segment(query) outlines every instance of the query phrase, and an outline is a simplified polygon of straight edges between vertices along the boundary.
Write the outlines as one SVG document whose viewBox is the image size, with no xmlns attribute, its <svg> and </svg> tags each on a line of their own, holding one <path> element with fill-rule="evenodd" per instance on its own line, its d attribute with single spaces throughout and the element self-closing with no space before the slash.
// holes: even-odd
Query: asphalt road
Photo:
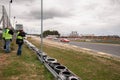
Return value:
<svg viewBox="0 0 120 80">
<path fill-rule="evenodd" d="M 120 56 L 120 45 L 111 44 L 107 44 L 95 43 L 81 42 L 70 42 L 69 44 L 75 45 L 80 47 L 85 48 L 91 49 L 95 51 L 102 52 L 114 55 L 119 56 Z"/>
</svg>

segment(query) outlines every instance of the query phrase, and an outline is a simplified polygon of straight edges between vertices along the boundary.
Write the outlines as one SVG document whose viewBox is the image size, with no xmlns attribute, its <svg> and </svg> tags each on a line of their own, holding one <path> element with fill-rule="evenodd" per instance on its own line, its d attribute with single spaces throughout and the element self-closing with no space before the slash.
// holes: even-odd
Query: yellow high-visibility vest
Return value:
<svg viewBox="0 0 120 80">
<path fill-rule="evenodd" d="M 5 39 L 12 39 L 12 35 L 10 33 L 9 35 L 9 31 L 11 30 L 7 29 L 6 28 Z"/>
<path fill-rule="evenodd" d="M 18 32 L 17 35 L 17 39 L 23 39 L 23 37 L 22 36 L 18 36 L 20 32 Z"/>
</svg>

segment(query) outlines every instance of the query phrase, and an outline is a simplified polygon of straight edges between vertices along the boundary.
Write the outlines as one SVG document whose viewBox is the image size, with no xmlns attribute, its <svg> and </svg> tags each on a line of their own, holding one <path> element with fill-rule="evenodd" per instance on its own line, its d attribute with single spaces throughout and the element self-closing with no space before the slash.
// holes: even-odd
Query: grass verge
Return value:
<svg viewBox="0 0 120 80">
<path fill-rule="evenodd" d="M 14 40 L 11 45 L 11 49 L 12 49 L 11 53 L 7 54 L 6 54 L 2 48 L 0 48 L 0 80 L 53 80 L 54 78 L 50 72 L 46 69 L 42 63 L 40 63 L 40 62 L 37 58 L 36 54 L 29 49 L 28 49 L 26 45 L 23 45 L 23 49 L 22 54 L 21 56 L 17 56 L 16 54 L 17 50 L 15 49 L 17 49 L 17 45 L 13 42 L 15 42 Z M 1 43 L 0 43 L 1 46 L 3 44 Z"/>
<path fill-rule="evenodd" d="M 117 61 L 110 59 L 102 57 L 96 56 L 81 52 L 75 51 L 68 49 L 67 50 L 55 47 L 53 47 L 48 44 L 44 44 L 43 48 L 44 52 L 45 52 L 50 56 L 55 58 L 61 63 L 66 66 L 73 72 L 84 80 L 119 80 L 120 78 L 120 62 L 118 61 Z M 39 41 L 34 42 L 36 41 L 33 39 L 28 40 L 38 47 L 40 47 Z"/>
</svg>

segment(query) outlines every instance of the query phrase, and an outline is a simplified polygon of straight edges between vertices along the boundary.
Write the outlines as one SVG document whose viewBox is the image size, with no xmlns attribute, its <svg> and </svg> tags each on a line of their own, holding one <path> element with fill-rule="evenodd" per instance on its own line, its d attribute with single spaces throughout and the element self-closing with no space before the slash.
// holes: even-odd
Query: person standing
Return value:
<svg viewBox="0 0 120 80">
<path fill-rule="evenodd" d="M 7 28 L 5 34 L 5 36 L 6 48 L 5 52 L 8 53 L 10 52 L 10 44 L 12 40 L 13 31 L 9 28 Z"/>
<path fill-rule="evenodd" d="M 3 31 L 2 36 L 2 40 L 3 38 L 4 44 L 3 48 L 5 51 L 6 47 L 6 43 L 5 38 L 6 28 L 4 28 Z"/>
<path fill-rule="evenodd" d="M 24 42 L 24 40 L 23 40 L 25 36 L 25 32 L 23 30 L 19 30 L 17 33 L 16 44 L 18 44 L 18 46 L 17 55 L 20 56 L 22 52 L 22 46 Z"/>
</svg>

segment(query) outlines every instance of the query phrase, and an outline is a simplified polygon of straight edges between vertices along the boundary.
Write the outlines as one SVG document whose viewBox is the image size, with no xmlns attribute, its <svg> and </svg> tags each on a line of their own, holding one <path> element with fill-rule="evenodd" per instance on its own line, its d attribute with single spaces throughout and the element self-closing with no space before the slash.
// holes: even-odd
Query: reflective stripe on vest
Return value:
<svg viewBox="0 0 120 80">
<path fill-rule="evenodd" d="M 20 32 L 18 32 L 17 35 L 17 39 L 23 39 L 23 37 L 22 36 L 18 36 Z"/>
<path fill-rule="evenodd" d="M 9 29 L 7 29 L 5 35 L 5 39 L 12 39 L 12 35 L 10 34 L 9 33 Z"/>
</svg>

